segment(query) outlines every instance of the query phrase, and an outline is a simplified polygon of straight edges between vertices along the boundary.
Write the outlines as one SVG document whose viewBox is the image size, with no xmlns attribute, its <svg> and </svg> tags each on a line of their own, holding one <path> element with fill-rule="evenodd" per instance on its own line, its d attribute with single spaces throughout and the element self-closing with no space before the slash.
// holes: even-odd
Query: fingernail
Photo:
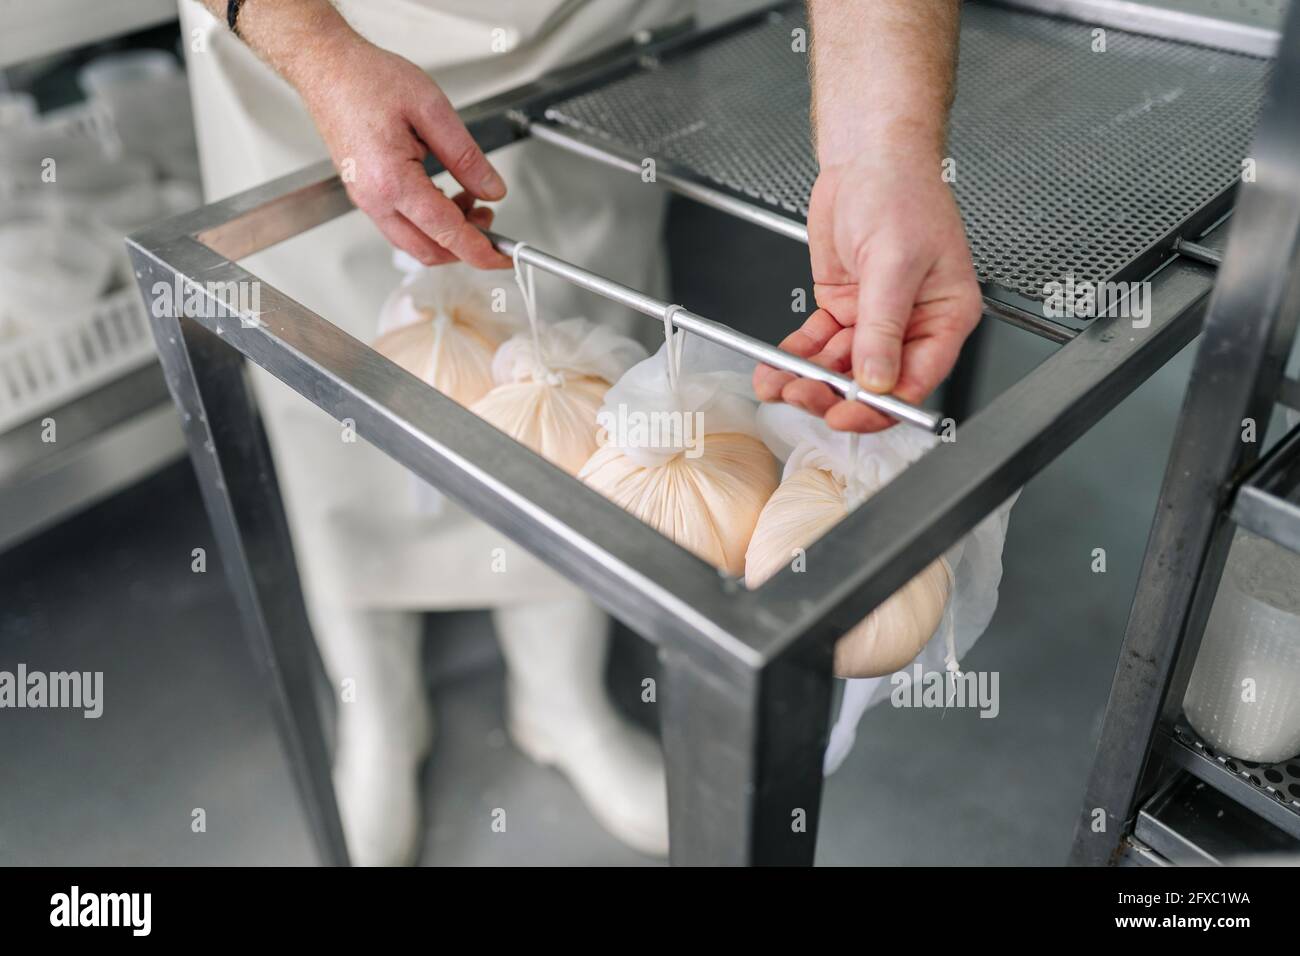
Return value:
<svg viewBox="0 0 1300 956">
<path fill-rule="evenodd" d="M 860 383 L 866 388 L 875 392 L 885 392 L 892 388 L 895 382 L 895 376 L 893 366 L 887 360 L 876 358 L 869 358 L 864 361 L 859 377 Z"/>
<path fill-rule="evenodd" d="M 504 197 L 506 190 L 506 184 L 499 174 L 489 166 L 489 171 L 482 181 L 480 188 L 485 198 L 495 200 Z"/>
</svg>

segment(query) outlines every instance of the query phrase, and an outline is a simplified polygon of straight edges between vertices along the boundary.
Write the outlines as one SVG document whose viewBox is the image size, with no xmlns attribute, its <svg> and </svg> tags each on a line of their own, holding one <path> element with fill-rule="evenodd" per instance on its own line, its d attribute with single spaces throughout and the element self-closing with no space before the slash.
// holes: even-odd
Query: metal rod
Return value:
<svg viewBox="0 0 1300 956">
<path fill-rule="evenodd" d="M 1174 246 L 1175 251 L 1180 255 L 1186 256 L 1207 265 L 1217 268 L 1222 265 L 1223 255 L 1220 251 L 1201 244 L 1180 239 Z"/>
<path fill-rule="evenodd" d="M 1258 57 L 1276 57 L 1282 35 L 1277 27 L 1238 22 L 1226 14 L 1221 16 L 1191 12 L 1168 5 L 1130 0 L 993 0 L 1001 5 L 1074 20 L 1090 25 L 1113 28 L 1185 43 L 1191 43 Z"/>
<path fill-rule="evenodd" d="M 664 159 L 658 159 L 656 182 L 683 196 L 802 243 L 808 244 L 807 226 L 791 217 L 729 194 L 714 186 L 696 182 L 673 171 Z M 612 142 L 597 146 L 551 122 L 543 122 L 519 115 L 514 118 L 535 139 L 544 141 L 580 156 L 638 175 L 643 171 L 640 163 L 619 154 Z"/>
<path fill-rule="evenodd" d="M 823 382 L 848 399 L 861 402 L 897 421 L 910 423 L 933 433 L 941 430 L 943 419 L 941 415 L 912 405 L 893 396 L 875 394 L 860 387 L 851 379 L 742 333 L 723 324 L 698 315 L 674 304 L 662 301 L 543 252 L 525 243 L 488 231 L 487 235 L 502 253 L 567 280 L 580 287 L 662 321 L 671 319 L 672 325 L 760 362 L 808 379 Z"/>
</svg>

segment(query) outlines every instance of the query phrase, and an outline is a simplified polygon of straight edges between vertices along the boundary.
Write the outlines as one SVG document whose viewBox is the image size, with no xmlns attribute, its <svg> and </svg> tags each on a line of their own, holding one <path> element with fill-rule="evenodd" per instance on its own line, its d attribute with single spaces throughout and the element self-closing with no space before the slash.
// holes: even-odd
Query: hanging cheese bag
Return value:
<svg viewBox="0 0 1300 956">
<path fill-rule="evenodd" d="M 760 430 L 776 449 L 788 447 L 783 438 L 794 439 L 780 485 L 762 511 L 746 554 L 745 583 L 755 588 L 803 554 L 805 549 L 929 448 L 935 439 L 920 430 L 901 426 L 866 436 L 833 432 L 822 421 L 788 406 L 767 406 L 760 413 Z M 952 588 L 952 570 L 941 556 L 839 639 L 834 654 L 834 672 L 841 677 L 873 677 L 892 673 L 912 660 L 939 628 Z"/>
<path fill-rule="evenodd" d="M 960 679 L 959 661 L 987 627 L 996 608 L 1006 528 L 1017 493 L 840 638 L 834 652 L 836 675 L 849 678 L 825 757 L 826 772 L 836 769 L 851 749 L 858 719 L 868 707 L 908 687 L 916 675 L 943 675 L 949 681 Z M 759 434 L 777 457 L 785 462 L 782 481 L 759 518 L 746 555 L 746 584 L 756 587 L 803 555 L 802 573 L 838 574 L 839 568 L 812 568 L 804 551 L 847 514 L 892 481 L 906 481 L 906 469 L 939 442 L 936 437 L 903 424 L 873 434 L 857 435 L 834 431 L 819 418 L 784 404 L 763 405 L 757 416 Z"/>
<path fill-rule="evenodd" d="M 493 386 L 492 361 L 499 345 L 522 325 L 516 312 L 493 312 L 494 291 L 502 285 L 499 274 L 481 272 L 463 264 L 457 263 L 412 270 L 381 307 L 375 349 L 446 396 L 467 407 L 482 398 Z M 505 304 L 505 295 L 498 295 L 498 302 Z"/>
<path fill-rule="evenodd" d="M 521 273 L 516 250 L 516 276 L 529 322 L 529 330 L 515 335 L 498 348 L 491 367 L 495 387 L 470 407 L 473 412 L 564 470 L 575 476 L 597 449 L 597 415 L 611 384 L 633 365 L 646 358 L 646 349 L 637 342 L 584 318 L 570 318 L 554 323 L 540 322 L 537 313 L 534 277 L 530 266 Z"/>
<path fill-rule="evenodd" d="M 777 485 L 779 464 L 757 435 L 750 375 L 753 363 L 737 362 L 737 356 L 681 332 L 669 333 L 664 346 L 652 357 L 632 367 L 608 392 L 598 417 L 606 440 L 581 470 L 579 478 L 681 546 L 721 570 L 736 576 L 743 574 L 745 550 L 761 509 Z"/>
</svg>

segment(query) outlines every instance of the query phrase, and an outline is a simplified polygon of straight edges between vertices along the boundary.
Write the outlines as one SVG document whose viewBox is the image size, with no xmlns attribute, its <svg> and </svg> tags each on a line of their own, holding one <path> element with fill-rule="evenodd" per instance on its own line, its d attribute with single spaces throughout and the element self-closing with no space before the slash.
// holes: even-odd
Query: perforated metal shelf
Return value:
<svg viewBox="0 0 1300 956">
<path fill-rule="evenodd" d="M 1188 227 L 1194 233 L 1222 214 L 1243 166 L 1269 66 L 1265 60 L 1108 29 L 1104 52 L 1095 50 L 1093 31 L 1085 24 L 973 3 L 964 7 L 958 93 L 949 136 L 956 169 L 955 186 L 980 278 L 993 293 L 1036 310 L 1049 282 L 1119 281 L 1149 272 L 1174 234 Z M 817 169 L 809 143 L 807 55 L 792 47 L 793 31 L 807 28 L 798 4 L 714 42 L 687 50 L 609 84 L 547 107 L 546 119 L 628 154 L 656 158 L 696 178 L 797 218 L 804 218 Z"/>
<path fill-rule="evenodd" d="M 1179 720 L 1172 732 L 1165 736 L 1164 752 L 1181 767 L 1291 835 L 1300 839 L 1300 758 L 1273 764 L 1262 764 L 1237 759 L 1217 752 L 1208 744 L 1183 720 Z"/>
</svg>

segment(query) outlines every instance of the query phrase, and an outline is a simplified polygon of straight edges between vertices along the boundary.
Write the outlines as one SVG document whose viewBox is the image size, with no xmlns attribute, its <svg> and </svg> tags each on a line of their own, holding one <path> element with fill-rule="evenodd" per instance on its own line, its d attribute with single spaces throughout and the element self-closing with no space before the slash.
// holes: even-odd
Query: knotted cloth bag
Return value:
<svg viewBox="0 0 1300 956">
<path fill-rule="evenodd" d="M 821 420 L 788 406 L 767 406 L 759 412 L 760 432 L 774 449 L 789 454 L 781 483 L 762 511 L 746 554 L 745 583 L 756 588 L 778 571 L 803 558 L 806 548 L 933 445 L 933 438 L 920 430 L 901 426 L 867 436 L 833 432 Z M 889 674 L 911 661 L 939 628 L 952 587 L 951 569 L 941 556 L 839 639 L 834 652 L 834 672 L 839 677 L 873 677 Z M 832 569 L 804 569 L 805 573 L 835 573 Z"/>
<path fill-rule="evenodd" d="M 835 653 L 836 673 L 849 677 L 824 760 L 827 774 L 838 768 L 853 746 L 858 720 L 870 706 L 909 687 L 915 674 L 950 674 L 960 679 L 959 661 L 985 631 L 995 611 L 1002 572 L 1002 553 L 1009 517 L 1017 492 L 841 639 Z M 764 405 L 757 413 L 759 434 L 785 465 L 782 484 L 760 518 L 750 546 L 746 579 L 752 587 L 791 562 L 793 548 L 806 548 L 840 518 L 892 480 L 906 480 L 906 468 L 937 444 L 938 439 L 909 425 L 898 425 L 877 433 L 855 436 L 830 429 L 823 421 L 788 405 Z M 837 573 L 837 569 L 806 568 L 804 573 Z"/>
<path fill-rule="evenodd" d="M 743 575 L 745 550 L 762 507 L 777 485 L 779 463 L 757 435 L 755 416 L 757 406 L 750 382 L 753 363 L 681 331 L 667 335 L 665 345 L 652 357 L 634 366 L 607 391 L 599 416 L 605 442 L 578 473 L 579 478 L 687 550 L 730 575 Z"/>
<path fill-rule="evenodd" d="M 499 273 L 485 273 L 459 263 L 412 270 L 381 306 L 374 349 L 466 408 L 481 398 L 493 387 L 492 362 L 499 345 L 523 324 L 518 313 L 509 310 Z M 501 311 L 493 311 L 494 300 Z"/>
<path fill-rule="evenodd" d="M 516 248 L 516 279 L 523 296 L 530 329 L 507 340 L 497 351 L 490 368 L 495 387 L 470 407 L 473 412 L 564 470 L 575 475 L 598 448 L 597 415 L 610 385 L 633 365 L 646 358 L 646 350 L 638 342 L 584 318 L 569 318 L 552 324 L 538 319 L 532 267 L 521 273 L 518 258 L 519 244 Z"/>
</svg>

